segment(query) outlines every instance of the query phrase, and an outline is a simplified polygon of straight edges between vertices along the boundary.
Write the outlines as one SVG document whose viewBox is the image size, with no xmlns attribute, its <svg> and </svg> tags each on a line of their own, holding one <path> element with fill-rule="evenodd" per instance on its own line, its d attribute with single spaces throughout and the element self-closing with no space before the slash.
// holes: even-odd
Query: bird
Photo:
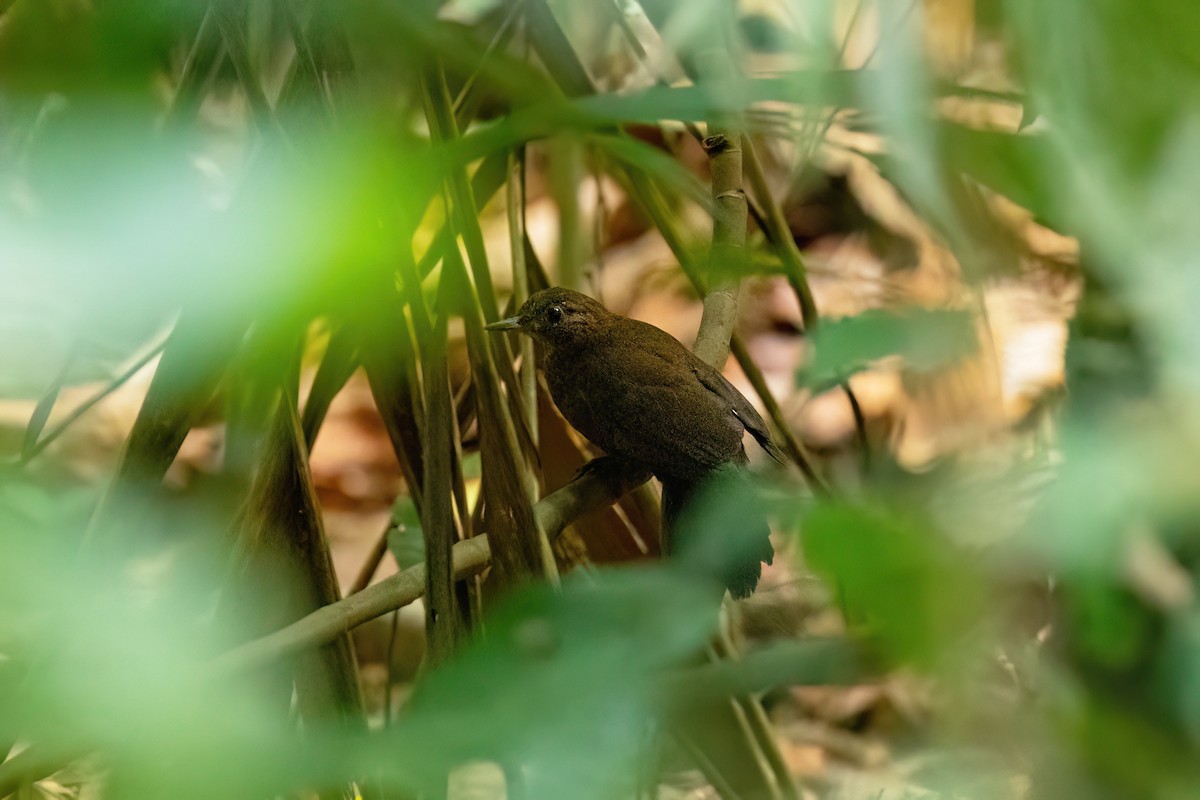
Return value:
<svg viewBox="0 0 1200 800">
<path fill-rule="evenodd" d="M 679 517 L 703 485 L 731 468 L 744 468 L 749 461 L 742 441 L 747 431 L 770 456 L 783 463 L 784 459 L 759 412 L 717 369 L 700 359 L 670 334 L 650 324 L 616 314 L 590 296 L 565 288 L 553 287 L 531 294 L 514 316 L 488 325 L 490 331 L 519 331 L 532 337 L 544 349 L 544 373 L 552 399 L 567 421 L 607 455 L 647 469 L 663 483 L 664 546 L 668 556 L 679 549 Z M 765 517 L 746 522 L 753 526 L 731 563 L 721 565 L 719 577 L 734 598 L 749 597 L 761 577 L 762 563 L 771 564 L 774 554 Z"/>
</svg>

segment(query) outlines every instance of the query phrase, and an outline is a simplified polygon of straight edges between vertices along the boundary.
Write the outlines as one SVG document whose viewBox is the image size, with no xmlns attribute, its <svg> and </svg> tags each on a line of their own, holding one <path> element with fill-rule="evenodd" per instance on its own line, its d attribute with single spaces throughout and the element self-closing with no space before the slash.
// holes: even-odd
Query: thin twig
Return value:
<svg viewBox="0 0 1200 800">
<path fill-rule="evenodd" d="M 720 370 L 727 360 L 737 314 L 738 288 L 745 270 L 748 215 L 748 200 L 744 188 L 743 143 L 749 140 L 741 132 L 742 120 L 732 115 L 711 119 L 708 125 L 709 135 L 702 143 L 710 165 L 712 192 L 712 240 L 709 258 L 709 291 L 705 293 L 704 318 L 709 316 L 711 303 L 715 298 L 719 312 L 730 316 L 730 327 L 717 351 L 709 341 L 697 337 L 695 351 Z M 778 745 L 768 726 L 759 701 L 750 695 L 738 694 L 722 701 L 742 732 L 745 745 L 755 764 L 754 777 L 737 778 L 734 789 L 755 788 L 772 796 L 798 800 L 799 794 L 779 752 Z M 730 79 L 739 75 L 739 67 L 733 56 L 733 43 L 728 37 L 716 34 L 697 60 L 707 79 L 714 81 Z"/>
<path fill-rule="evenodd" d="M 780 207 L 771 194 L 753 144 L 747 135 L 745 139 L 747 174 L 759 203 L 765 212 L 761 221 L 766 238 L 774 245 L 784 269 L 785 274 L 799 302 L 806 335 L 818 329 L 819 315 L 807 279 L 808 271 Z M 861 405 L 848 382 L 842 382 L 841 386 L 850 403 L 854 416 L 862 453 L 864 468 L 870 464 L 869 447 Z"/>
<path fill-rule="evenodd" d="M 206 89 L 226 55 L 226 51 L 216 18 L 216 12 L 210 4 L 197 30 L 195 38 L 186 58 L 174 93 L 164 116 L 165 126 L 179 125 L 189 121 L 197 112 Z"/>
<path fill-rule="evenodd" d="M 22 456 L 18 464 L 22 467 L 37 456 L 62 435 L 73 423 L 131 379 L 161 353 L 166 343 L 166 338 L 136 361 L 124 372 L 95 394 L 82 403 L 45 435 Z"/>
<path fill-rule="evenodd" d="M 353 582 L 347 591 L 347 596 L 355 594 L 369 586 L 383 559 L 388 551 L 389 536 L 395 525 L 389 513 L 389 519 L 381 534 L 377 539 Z"/>
<path fill-rule="evenodd" d="M 710 134 L 703 143 L 709 158 L 712 174 L 713 228 L 709 270 L 715 281 L 711 280 L 704 295 L 703 321 L 715 314 L 721 319 L 721 325 L 702 326 L 693 348 L 697 355 L 718 369 L 722 368 L 728 356 L 730 339 L 736 319 L 741 269 L 744 260 L 747 219 L 746 196 L 741 187 L 742 173 L 742 152 L 739 134 L 726 127 L 710 124 Z"/>
<path fill-rule="evenodd" d="M 871 456 L 870 445 L 867 434 L 865 416 L 858 399 L 851 387 L 848 380 L 843 380 L 839 384 L 847 398 L 852 412 L 860 448 L 861 464 L 864 472 L 870 469 L 871 463 Z"/>
<path fill-rule="evenodd" d="M 743 145 L 745 152 L 746 175 L 758 203 L 762 210 L 761 222 L 765 224 L 764 233 L 775 247 L 788 281 L 798 299 L 806 332 L 812 331 L 818 324 L 818 312 L 807 279 L 807 271 L 803 257 L 795 243 L 781 208 L 774 200 L 767 185 L 764 173 L 753 143 L 749 136 L 743 136 Z"/>
<path fill-rule="evenodd" d="M 761 401 L 768 416 L 778 433 L 788 454 L 799 468 L 814 491 L 824 494 L 829 492 L 828 484 L 815 470 L 811 456 L 795 435 L 787 421 L 782 409 L 766 382 L 765 378 L 750 354 L 744 342 L 739 335 L 735 334 L 731 341 L 731 350 Z"/>
<path fill-rule="evenodd" d="M 242 20 L 238 18 L 237 7 L 226 0 L 217 0 L 210 7 L 210 12 L 214 18 L 220 31 L 246 100 L 252 111 L 252 116 L 258 124 L 282 133 L 272 107 L 264 91 L 256 71 L 251 62 Z"/>
<path fill-rule="evenodd" d="M 362 591 L 316 610 L 291 625 L 227 652 L 210 663 L 210 672 L 216 677 L 263 665 L 326 643 L 358 625 L 415 601 L 424 594 L 425 566 L 418 564 L 368 587 Z M 610 473 L 595 470 L 585 473 L 571 483 L 539 501 L 533 509 L 539 525 L 551 539 L 556 538 L 567 525 L 580 517 L 614 502 L 628 491 L 649 479 L 648 472 Z M 457 543 L 452 548 L 453 575 L 458 581 L 477 574 L 490 565 L 491 553 L 486 533 Z"/>
<path fill-rule="evenodd" d="M 394 683 L 394 670 L 395 648 L 398 632 L 400 611 L 397 609 L 391 613 L 391 626 L 389 640 L 386 655 L 387 660 L 386 679 L 384 690 L 384 727 L 391 727 L 393 719 L 391 690 Z"/>
<path fill-rule="evenodd" d="M 75 363 L 79 341 L 75 341 L 66 354 L 55 380 L 38 401 L 27 425 L 20 452 L 20 464 L 25 463 L 40 437 L 57 402 L 71 370 Z"/>
<path fill-rule="evenodd" d="M 479 78 L 490 65 L 492 59 L 496 53 L 506 48 L 517 30 L 516 22 L 520 17 L 523 10 L 522 3 L 518 1 L 511 4 L 508 13 L 495 33 L 481 56 L 477 67 L 467 79 L 454 99 L 452 106 L 460 126 L 465 126 L 474 115 L 474 107 L 467 105 L 476 94 L 474 88 Z"/>
<path fill-rule="evenodd" d="M 410 604 L 424 595 L 426 569 L 424 564 L 417 564 L 340 601 L 320 608 L 288 626 L 230 651 L 211 662 L 209 673 L 216 678 L 275 662 L 329 642 L 346 632 L 370 620 Z M 488 565 L 490 554 L 485 535 L 454 544 L 452 552 L 455 580 L 476 574 Z"/>
</svg>

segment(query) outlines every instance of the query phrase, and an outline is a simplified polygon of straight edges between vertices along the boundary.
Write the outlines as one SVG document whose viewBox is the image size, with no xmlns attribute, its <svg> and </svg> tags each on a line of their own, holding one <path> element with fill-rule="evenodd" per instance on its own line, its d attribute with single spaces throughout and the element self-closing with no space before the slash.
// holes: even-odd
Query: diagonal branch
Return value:
<svg viewBox="0 0 1200 800">
<path fill-rule="evenodd" d="M 318 609 L 294 623 L 266 636 L 238 647 L 216 658 L 209 666 L 211 677 L 216 678 L 288 657 L 334 640 L 340 635 L 365 622 L 411 603 L 423 596 L 425 585 L 425 566 L 418 564 L 344 599 Z M 648 473 L 608 472 L 601 470 L 590 470 L 571 483 L 539 501 L 533 508 L 538 522 L 550 538 L 556 538 L 566 526 L 579 517 L 610 504 L 649 478 Z M 483 535 L 455 543 L 452 549 L 452 567 L 454 578 L 460 580 L 479 574 L 490 565 L 491 553 L 487 536 Z"/>
</svg>

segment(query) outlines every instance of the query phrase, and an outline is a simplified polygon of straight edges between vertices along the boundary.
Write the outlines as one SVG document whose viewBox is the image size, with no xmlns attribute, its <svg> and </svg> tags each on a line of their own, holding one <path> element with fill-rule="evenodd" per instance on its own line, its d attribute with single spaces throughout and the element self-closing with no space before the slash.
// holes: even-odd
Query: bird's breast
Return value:
<svg viewBox="0 0 1200 800">
<path fill-rule="evenodd" d="M 595 444 L 610 453 L 612 436 L 605 435 L 611 424 L 605 405 L 605 396 L 611 394 L 611 368 L 603 358 L 585 350 L 576 350 L 568 353 L 554 352 L 548 356 L 545 373 L 552 399 L 567 421 Z"/>
</svg>

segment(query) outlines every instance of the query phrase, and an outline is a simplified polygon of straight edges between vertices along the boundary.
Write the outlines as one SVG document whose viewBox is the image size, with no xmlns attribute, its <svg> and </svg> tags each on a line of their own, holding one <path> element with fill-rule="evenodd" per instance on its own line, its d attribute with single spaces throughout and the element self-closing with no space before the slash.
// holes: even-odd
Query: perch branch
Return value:
<svg viewBox="0 0 1200 800">
<path fill-rule="evenodd" d="M 209 673 L 215 678 L 269 663 L 326 643 L 356 626 L 413 602 L 424 595 L 425 569 L 423 563 L 407 569 L 342 600 L 323 607 L 284 628 L 234 649 L 210 662 Z M 554 538 L 571 522 L 584 514 L 615 502 L 620 496 L 648 479 L 649 474 L 636 472 L 613 474 L 591 471 L 561 489 L 545 497 L 534 506 L 534 514 L 549 537 Z M 452 549 L 452 566 L 454 578 L 460 580 L 479 574 L 490 565 L 491 553 L 486 534 L 455 543 Z"/>
</svg>

